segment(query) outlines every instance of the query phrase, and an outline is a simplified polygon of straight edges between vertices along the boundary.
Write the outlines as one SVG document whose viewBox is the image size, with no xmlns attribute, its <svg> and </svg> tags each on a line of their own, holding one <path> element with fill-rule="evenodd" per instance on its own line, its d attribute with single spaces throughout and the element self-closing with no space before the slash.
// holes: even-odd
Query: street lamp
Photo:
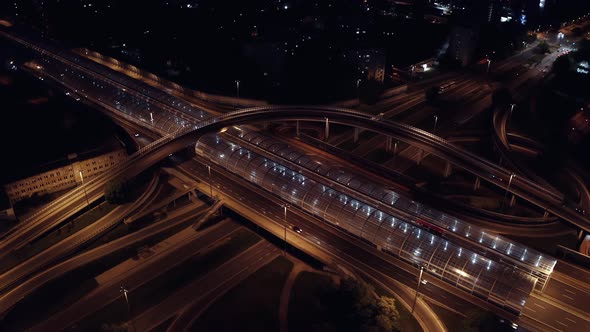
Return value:
<svg viewBox="0 0 590 332">
<path fill-rule="evenodd" d="M 516 178 L 516 175 L 515 174 L 511 174 L 509 179 L 507 187 L 502 202 L 501 210 L 503 210 L 504 203 L 512 181 L 515 176 Z"/>
<path fill-rule="evenodd" d="M 128 297 L 128 290 L 124 287 L 126 286 L 121 286 L 120 288 L 120 292 L 123 293 L 126 301 L 127 307 L 128 317 L 129 331 L 133 331 L 133 329 L 130 312 L 130 307 Z"/>
<path fill-rule="evenodd" d="M 211 170 L 211 166 L 212 165 L 208 164 L 206 166 L 208 170 L 209 179 L 210 195 L 211 199 L 213 199 L 212 185 Z"/>
<path fill-rule="evenodd" d="M 423 269 L 425 267 L 421 266 L 420 268 L 420 272 L 418 281 L 415 293 L 415 297 L 413 303 L 411 313 L 415 312 L 414 311 L 420 286 L 422 281 Z"/>
<path fill-rule="evenodd" d="M 487 70 L 486 74 L 489 74 L 490 65 L 491 63 L 491 61 L 488 57 L 487 62 Z"/>
<path fill-rule="evenodd" d="M 287 210 L 290 206 L 289 204 L 285 204 L 283 205 L 284 211 L 284 250 L 283 255 L 286 256 L 287 240 Z"/>
<path fill-rule="evenodd" d="M 509 120 L 510 120 L 514 109 L 515 105 L 513 102 L 511 105 L 510 103 L 511 107 L 509 116 Z"/>
<path fill-rule="evenodd" d="M 361 79 L 357 79 L 356 85 L 357 89 L 357 99 L 361 100 L 360 99 L 360 92 L 359 90 Z"/>
<path fill-rule="evenodd" d="M 83 189 L 85 197 L 87 204 L 87 206 L 89 206 L 89 202 L 88 200 L 86 191 L 84 185 L 83 179 L 83 175 L 82 171 L 79 171 L 79 173 L 81 181 L 81 185 Z"/>
<path fill-rule="evenodd" d="M 395 166 L 397 151 L 398 143 L 397 140 L 394 144 L 393 157 L 393 166 Z"/>
<path fill-rule="evenodd" d="M 237 97 L 239 100 L 239 86 L 240 82 L 239 80 L 235 80 L 236 85 Z"/>
<path fill-rule="evenodd" d="M 433 134 L 435 133 L 435 132 L 438 119 L 438 116 L 436 115 L 434 115 L 434 119 Z"/>
</svg>

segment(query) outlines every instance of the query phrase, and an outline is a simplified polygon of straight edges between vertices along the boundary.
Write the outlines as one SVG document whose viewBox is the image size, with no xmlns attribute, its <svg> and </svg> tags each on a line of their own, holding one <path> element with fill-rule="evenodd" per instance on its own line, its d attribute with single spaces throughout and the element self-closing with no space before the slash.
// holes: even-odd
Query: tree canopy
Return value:
<svg viewBox="0 0 590 332">
<path fill-rule="evenodd" d="M 327 324 L 318 328 L 317 330 L 328 331 L 344 331 L 389 332 L 399 330 L 399 314 L 397 310 L 395 300 L 392 298 L 376 295 L 373 286 L 361 280 L 356 280 L 351 278 L 347 278 L 342 280 L 339 287 L 328 292 L 322 296 L 322 303 L 327 312 Z"/>
<path fill-rule="evenodd" d="M 113 204 L 122 204 L 126 203 L 130 201 L 133 185 L 133 181 L 126 178 L 112 180 L 106 184 L 104 192 L 105 196 L 105 200 Z"/>
<path fill-rule="evenodd" d="M 546 41 L 541 41 L 537 46 L 534 51 L 537 53 L 542 54 L 544 54 L 550 52 L 549 46 Z"/>
</svg>

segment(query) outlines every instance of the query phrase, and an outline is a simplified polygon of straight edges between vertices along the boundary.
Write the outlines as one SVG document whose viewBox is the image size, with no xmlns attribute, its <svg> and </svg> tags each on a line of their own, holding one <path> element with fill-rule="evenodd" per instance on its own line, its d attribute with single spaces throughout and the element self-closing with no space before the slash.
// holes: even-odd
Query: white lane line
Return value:
<svg viewBox="0 0 590 332">
<path fill-rule="evenodd" d="M 526 310 L 528 310 L 532 312 L 535 312 L 536 314 L 537 311 L 531 308 L 526 308 Z"/>
<path fill-rule="evenodd" d="M 536 303 L 533 304 L 543 309 L 547 309 L 545 307 L 540 305 Z"/>
<path fill-rule="evenodd" d="M 573 300 L 573 298 L 567 295 L 563 294 L 562 295 L 562 296 L 567 298 L 571 300 Z"/>
<path fill-rule="evenodd" d="M 565 319 L 575 324 L 577 322 L 571 319 L 566 317 Z"/>
<path fill-rule="evenodd" d="M 557 323 L 562 325 L 566 327 L 567 327 L 569 326 L 561 322 L 556 320 Z"/>
<path fill-rule="evenodd" d="M 567 292 L 575 295 L 576 293 L 568 289 L 563 289 Z"/>
</svg>

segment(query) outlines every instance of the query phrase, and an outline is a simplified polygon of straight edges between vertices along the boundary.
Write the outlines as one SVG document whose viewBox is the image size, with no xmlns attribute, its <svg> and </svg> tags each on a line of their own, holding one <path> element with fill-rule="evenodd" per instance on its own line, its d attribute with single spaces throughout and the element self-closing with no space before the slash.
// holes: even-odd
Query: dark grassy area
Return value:
<svg viewBox="0 0 590 332">
<path fill-rule="evenodd" d="M 51 193 L 40 195 L 34 195 L 28 198 L 22 200 L 15 203 L 13 207 L 16 215 L 20 220 L 24 219 L 33 214 L 38 209 L 58 198 L 74 188 L 67 188 Z"/>
<path fill-rule="evenodd" d="M 168 327 L 171 325 L 175 318 L 176 317 L 173 317 L 165 321 L 159 325 L 155 328 L 150 331 L 151 332 L 167 332 Z"/>
<path fill-rule="evenodd" d="M 447 309 L 432 303 L 429 303 L 431 307 L 445 325 L 448 331 L 463 331 L 463 321 L 465 317 Z"/>
<path fill-rule="evenodd" d="M 210 307 L 196 322 L 191 328 L 191 331 L 249 331 L 272 332 L 279 331 L 278 306 L 283 285 L 291 270 L 293 265 L 289 260 L 280 256 L 243 281 L 227 293 Z"/>
<path fill-rule="evenodd" d="M 209 271 L 215 268 L 260 240 L 258 236 L 245 229 L 241 229 L 232 235 L 232 239 L 201 255 L 196 255 L 174 267 L 131 292 L 129 296 L 132 300 L 131 307 L 132 316 L 138 314 L 146 310 L 151 306 L 160 302 L 174 291 L 203 276 Z M 116 324 L 124 321 L 127 316 L 125 305 L 124 301 L 115 301 L 84 319 L 76 327 L 71 327 L 68 331 L 100 331 L 102 324 Z"/>
<path fill-rule="evenodd" d="M 0 267 L 0 271 L 5 271 L 19 263 L 50 247 L 82 229 L 93 223 L 114 209 L 116 206 L 104 201 L 103 203 L 73 220 L 73 221 L 61 227 L 42 237 L 31 245 L 22 248 L 14 252 L 14 255 L 8 256 Z"/>
<path fill-rule="evenodd" d="M 10 220 L 5 220 L 0 223 L 0 236 L 2 236 L 7 232 L 18 224 L 18 223 L 15 219 L 14 221 Z"/>
<path fill-rule="evenodd" d="M 64 223 L 61 227 L 57 228 L 37 239 L 30 245 L 22 248 L 14 252 L 14 255 L 9 256 L 5 261 L 0 268 L 0 272 L 5 271 L 19 263 L 37 254 L 81 230 L 95 222 L 113 210 L 117 205 L 101 200 L 90 205 L 91 209 L 87 211 L 83 210 L 78 213 Z M 151 170 L 147 170 L 137 178 L 142 181 L 138 183 L 137 187 L 131 194 L 132 199 L 137 199 L 145 190 L 150 179 L 153 174 Z M 118 225 L 121 227 L 115 227 L 116 232 L 109 232 L 109 239 L 113 239 L 120 236 L 127 234 L 129 231 L 128 227 Z"/>
<path fill-rule="evenodd" d="M 325 319 L 320 302 L 319 303 L 322 290 L 326 290 L 333 285 L 331 278 L 326 275 L 306 271 L 302 271 L 297 277 L 293 285 L 290 296 L 288 318 L 289 322 L 289 331 L 294 332 L 302 331 L 303 332 L 309 331 L 311 327 L 324 321 Z"/>
<path fill-rule="evenodd" d="M 0 331 L 21 331 L 36 322 L 38 322 L 70 304 L 97 286 L 94 280 L 94 277 L 127 259 L 138 256 L 138 248 L 144 247 L 148 244 L 159 241 L 174 234 L 190 225 L 194 221 L 188 221 L 168 231 L 157 235 L 143 242 L 128 247 L 122 250 L 113 253 L 99 260 L 72 271 L 45 285 L 28 296 L 14 307 L 0 323 Z M 93 247 L 93 243 L 89 246 Z"/>
<path fill-rule="evenodd" d="M 0 331 L 23 331 L 31 327 L 36 323 L 41 322 L 60 310 L 68 306 L 95 288 L 97 284 L 93 278 L 95 269 L 91 268 L 82 268 L 71 272 L 49 283 L 39 289 L 16 304 L 14 308 L 0 321 Z"/>
</svg>

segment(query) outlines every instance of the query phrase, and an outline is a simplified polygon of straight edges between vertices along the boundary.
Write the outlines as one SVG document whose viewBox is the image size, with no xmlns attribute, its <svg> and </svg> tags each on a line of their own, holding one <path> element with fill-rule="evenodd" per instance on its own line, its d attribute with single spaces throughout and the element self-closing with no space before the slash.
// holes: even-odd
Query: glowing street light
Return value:
<svg viewBox="0 0 590 332">
<path fill-rule="evenodd" d="M 507 195 L 512 181 L 515 176 L 516 178 L 516 175 L 515 174 L 511 174 L 509 179 L 507 187 L 505 193 L 504 197 L 503 197 L 501 209 L 501 211 L 503 207 L 505 202 L 506 198 Z"/>
<path fill-rule="evenodd" d="M 206 166 L 208 170 L 209 179 L 210 195 L 211 199 L 213 199 L 212 185 L 211 170 L 211 165 L 208 164 L 204 166 Z"/>
<path fill-rule="evenodd" d="M 120 288 L 120 292 L 123 293 L 124 296 L 126 301 L 127 307 L 128 317 L 129 331 L 133 331 L 133 325 L 131 319 L 130 310 L 130 306 L 128 298 L 128 290 L 124 287 L 126 286 L 121 286 Z"/>
<path fill-rule="evenodd" d="M 86 191 L 84 185 L 83 179 L 83 175 L 82 171 L 79 171 L 79 173 L 81 181 L 81 185 L 83 188 L 84 193 L 87 204 L 87 206 L 89 206 L 89 202 L 88 200 Z"/>
<path fill-rule="evenodd" d="M 438 116 L 436 115 L 434 115 L 434 119 L 433 134 L 435 133 L 435 132 L 438 119 Z"/>
<path fill-rule="evenodd" d="M 422 278 L 423 272 L 424 267 L 422 265 L 420 268 L 420 272 L 418 281 L 415 293 L 415 295 L 412 307 L 411 313 L 415 312 L 414 311 L 420 286 L 422 282 Z"/>
<path fill-rule="evenodd" d="M 486 74 L 490 74 L 489 73 L 491 62 L 491 60 L 489 59 L 487 59 L 487 69 Z"/>
<path fill-rule="evenodd" d="M 360 90 L 359 90 L 361 79 L 359 79 L 361 78 L 357 79 L 356 85 L 357 91 L 357 99 L 361 100 L 360 99 Z"/>
<path fill-rule="evenodd" d="M 286 256 L 287 240 L 287 210 L 290 206 L 289 204 L 285 204 L 283 205 L 284 211 L 284 250 L 283 255 Z"/>
</svg>

